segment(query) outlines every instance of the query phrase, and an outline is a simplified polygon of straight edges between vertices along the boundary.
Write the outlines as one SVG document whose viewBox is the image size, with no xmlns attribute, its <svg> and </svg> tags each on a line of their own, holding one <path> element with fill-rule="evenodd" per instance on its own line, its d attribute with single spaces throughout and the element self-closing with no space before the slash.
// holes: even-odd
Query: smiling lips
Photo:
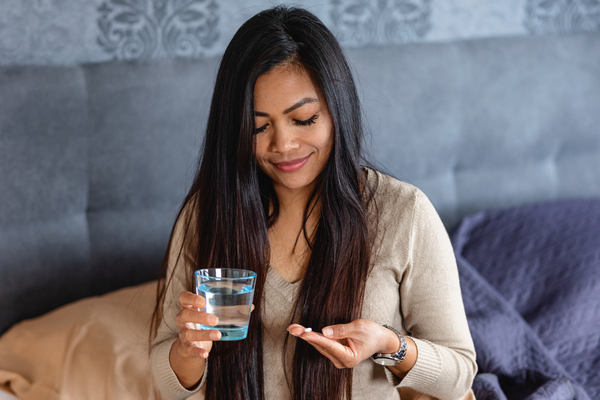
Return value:
<svg viewBox="0 0 600 400">
<path fill-rule="evenodd" d="M 298 170 L 304 166 L 308 161 L 308 160 L 310 156 L 309 154 L 308 156 L 301 158 L 285 162 L 275 163 L 273 163 L 274 166 L 280 170 L 284 172 L 294 172 Z"/>
</svg>

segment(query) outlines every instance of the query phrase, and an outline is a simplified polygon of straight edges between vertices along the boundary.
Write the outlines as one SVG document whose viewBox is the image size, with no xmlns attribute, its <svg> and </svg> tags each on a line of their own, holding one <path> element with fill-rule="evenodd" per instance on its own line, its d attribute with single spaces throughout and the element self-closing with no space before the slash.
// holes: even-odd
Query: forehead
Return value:
<svg viewBox="0 0 600 400">
<path fill-rule="evenodd" d="M 317 87 L 308 73 L 303 67 L 292 64 L 285 65 L 276 67 L 272 70 L 262 75 L 257 79 L 254 90 L 255 104 L 257 110 L 261 105 L 268 106 L 274 106 L 278 105 L 283 109 L 299 100 L 305 97 L 312 97 L 321 98 L 319 91 Z"/>
</svg>

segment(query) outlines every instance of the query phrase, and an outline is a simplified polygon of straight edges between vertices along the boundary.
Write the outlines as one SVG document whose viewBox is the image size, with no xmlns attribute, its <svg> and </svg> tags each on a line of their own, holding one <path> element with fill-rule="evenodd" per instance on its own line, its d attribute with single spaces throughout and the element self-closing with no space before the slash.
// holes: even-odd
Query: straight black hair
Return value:
<svg viewBox="0 0 600 400">
<path fill-rule="evenodd" d="M 360 166 L 363 135 L 360 105 L 352 74 L 338 41 L 319 19 L 306 10 L 277 6 L 256 15 L 243 24 L 231 40 L 222 58 L 215 85 L 198 173 L 179 214 L 190 216 L 184 244 L 194 256 L 195 264 L 187 266 L 188 285 L 191 290 L 194 269 L 228 266 L 252 270 L 258 274 L 254 298 L 255 310 L 252 315 L 247 339 L 235 342 L 214 342 L 207 366 L 206 399 L 264 399 L 261 315 L 264 286 L 270 258 L 268 230 L 277 220 L 279 204 L 270 179 L 258 168 L 254 151 L 254 87 L 258 77 L 281 65 L 292 64 L 306 70 L 324 98 L 333 122 L 334 145 L 329 159 L 305 208 L 305 224 L 310 212 L 309 206 L 318 201 L 320 213 L 316 232 L 307 240 L 312 251 L 291 319 L 317 330 L 329 325 L 350 322 L 361 317 L 366 280 L 369 272 L 372 246 L 367 211 L 375 189 L 370 187 Z M 352 399 L 352 369 L 339 369 L 303 340 L 294 340 L 293 372 L 288 380 L 294 399 Z M 162 317 L 161 310 L 171 277 L 167 277 L 166 284 L 159 288 L 153 324 L 155 332 Z M 293 344 L 287 337 L 286 346 Z M 167 267 L 167 256 L 162 269 Z"/>
</svg>

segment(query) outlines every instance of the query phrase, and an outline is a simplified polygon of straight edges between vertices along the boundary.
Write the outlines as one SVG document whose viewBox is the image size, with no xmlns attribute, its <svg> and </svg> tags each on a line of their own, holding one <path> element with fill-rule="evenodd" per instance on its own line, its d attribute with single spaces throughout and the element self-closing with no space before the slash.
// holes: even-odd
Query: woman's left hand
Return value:
<svg viewBox="0 0 600 400">
<path fill-rule="evenodd" d="M 334 363 L 337 368 L 352 368 L 375 353 L 395 353 L 400 347 L 398 336 L 390 330 L 372 321 L 364 319 L 359 319 L 346 324 L 334 325 L 323 328 L 322 333 L 307 331 L 304 326 L 297 324 L 293 324 L 288 327 L 288 331 L 293 335 L 302 339 L 309 343 L 318 351 Z"/>
</svg>

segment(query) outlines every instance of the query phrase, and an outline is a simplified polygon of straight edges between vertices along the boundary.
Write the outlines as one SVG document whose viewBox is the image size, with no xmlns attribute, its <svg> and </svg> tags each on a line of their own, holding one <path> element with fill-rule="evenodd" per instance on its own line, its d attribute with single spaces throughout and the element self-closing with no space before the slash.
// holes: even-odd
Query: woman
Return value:
<svg viewBox="0 0 600 400">
<path fill-rule="evenodd" d="M 448 237 L 433 207 L 419 190 L 369 168 L 360 168 L 362 138 L 361 112 L 354 81 L 340 46 L 329 30 L 306 10 L 277 7 L 254 16 L 239 29 L 224 54 L 215 85 L 200 168 L 174 228 L 165 263 L 167 269 L 165 286 L 159 290 L 152 355 L 153 373 L 162 392 L 172 398 L 184 398 L 204 388 L 207 399 L 332 399 L 400 398 L 396 386 L 445 399 L 461 398 L 469 390 L 476 368 L 474 351 L 461 299 L 457 271 Z M 231 266 L 257 272 L 253 312 L 246 340 L 219 343 L 219 331 L 193 329 L 196 323 L 215 326 L 217 317 L 197 311 L 205 301 L 192 293 L 194 269 Z"/>
</svg>

